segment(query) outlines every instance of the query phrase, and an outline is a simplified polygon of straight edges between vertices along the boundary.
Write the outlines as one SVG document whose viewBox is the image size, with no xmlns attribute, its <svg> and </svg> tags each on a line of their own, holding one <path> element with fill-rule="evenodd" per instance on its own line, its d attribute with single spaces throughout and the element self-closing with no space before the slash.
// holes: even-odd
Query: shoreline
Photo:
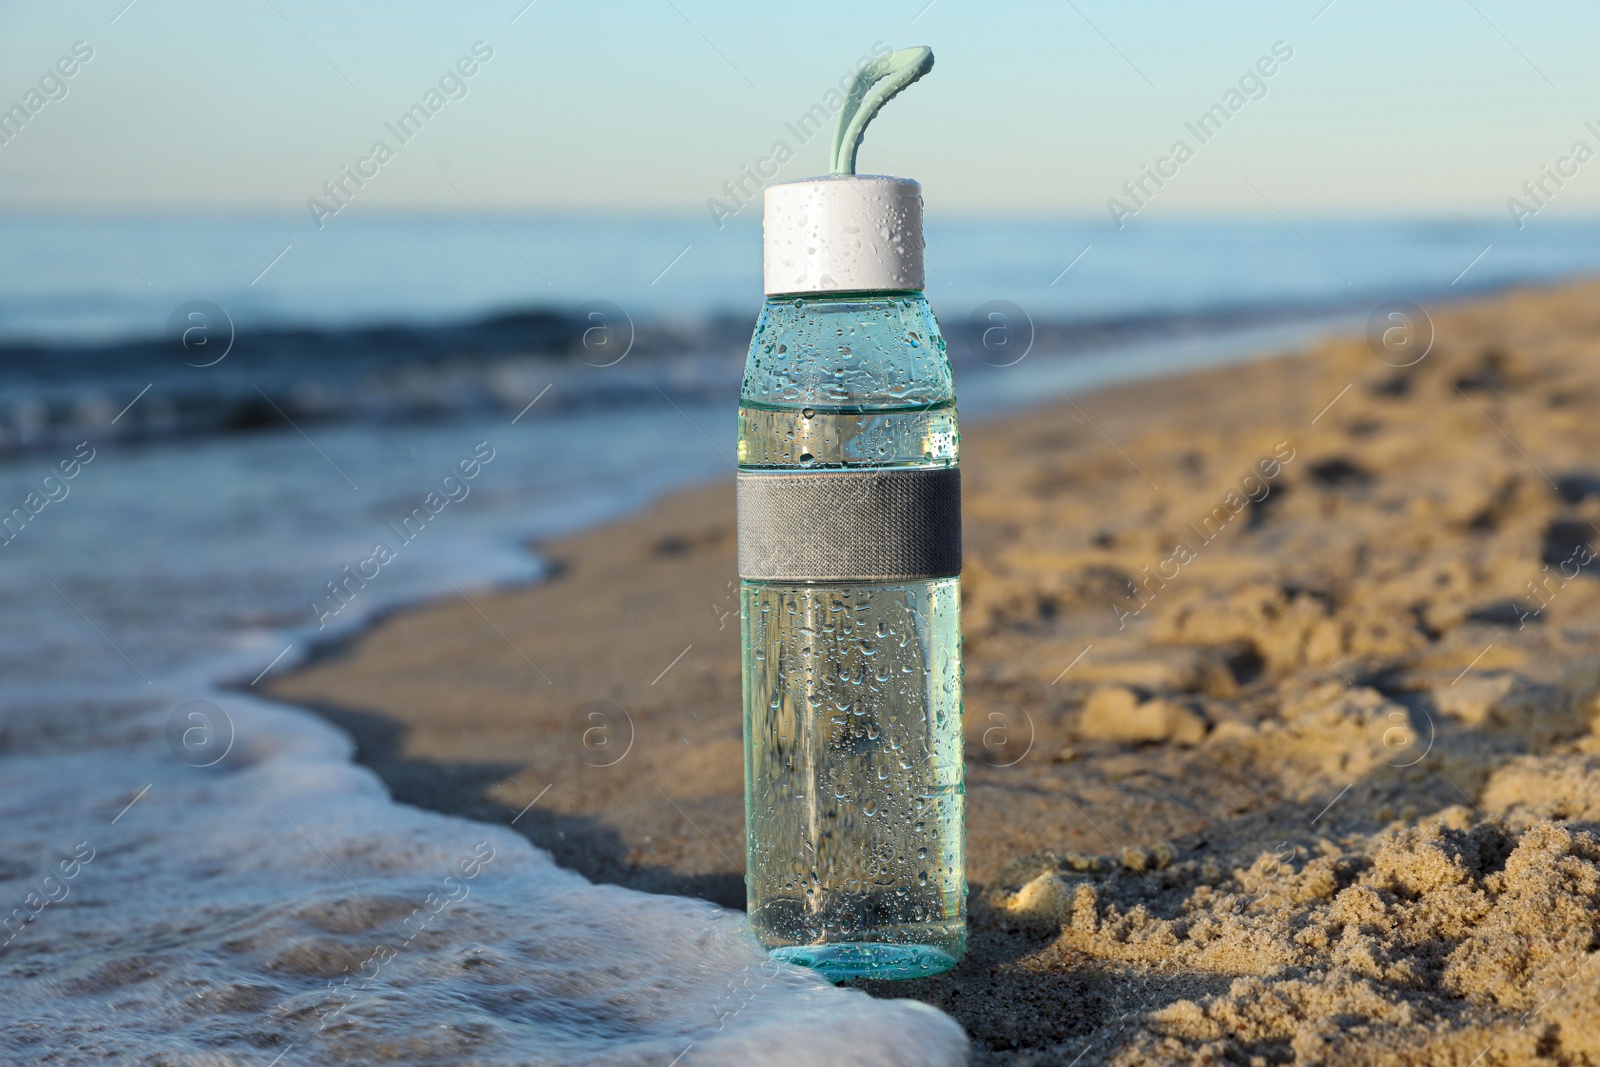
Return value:
<svg viewBox="0 0 1600 1067">
<path fill-rule="evenodd" d="M 429 800 L 417 806 L 499 823 L 522 814 L 524 806 L 487 796 L 477 797 L 467 811 L 445 806 L 466 801 L 455 794 L 463 777 L 476 780 L 471 768 L 457 761 L 402 769 L 395 765 L 404 726 L 346 703 L 293 694 L 299 677 L 344 663 L 381 630 L 440 613 L 492 624 L 484 615 L 485 603 L 533 596 L 569 574 L 575 556 L 592 563 L 594 553 L 584 542 L 597 536 L 611 552 L 614 542 L 650 541 L 653 554 L 667 558 L 726 546 L 731 561 L 732 480 L 721 476 L 713 481 L 671 489 L 633 511 L 553 537 L 523 541 L 522 547 L 543 571 L 536 577 L 511 578 L 472 588 L 474 606 L 464 606 L 450 593 L 380 606 L 340 627 L 340 632 L 308 640 L 305 653 L 271 676 L 260 695 L 305 709 L 349 732 L 357 740 L 357 762 L 372 766 L 368 759 L 385 764 Z M 1215 366 L 1154 378 L 1138 378 L 1089 391 L 1083 399 L 1112 408 L 1112 419 L 1125 418 L 1147 401 L 1153 388 L 1175 403 L 1191 379 L 1210 379 L 1250 367 L 1296 363 L 1304 354 L 1275 352 L 1269 349 Z M 689 875 L 682 889 L 660 888 L 672 879 L 622 880 L 606 868 L 585 869 L 583 857 L 565 863 L 558 830 L 557 841 L 534 842 L 558 855 L 558 862 L 598 882 L 614 882 L 634 889 L 699 897 L 741 911 L 744 906 L 743 887 L 720 884 L 714 892 L 698 888 L 704 881 Z M 604 767 L 611 754 L 604 752 L 618 723 L 608 719 L 596 731 L 582 711 L 569 722 L 568 746 L 578 763 Z M 730 633 L 737 650 L 737 578 L 707 585 L 706 608 L 719 633 Z M 1047 399 L 1020 410 L 992 410 L 968 422 L 963 434 L 1005 424 L 1012 418 L 1045 416 L 1060 409 L 1057 401 Z M 514 648 L 510 653 L 535 672 L 530 684 L 544 681 L 538 667 Z M 652 688 L 683 661 L 673 659 L 649 682 Z M 430 773 L 451 784 L 436 789 L 427 788 Z M 716 518 L 706 521 L 706 515 L 725 516 L 726 537 Z M 244 691 L 236 681 L 220 688 Z M 504 785 L 506 777 L 492 779 L 490 786 Z M 515 643 L 502 637 L 508 649 Z"/>
<path fill-rule="evenodd" d="M 1189 938 L 1167 951 L 1129 948 L 1143 936 L 1171 940 L 1175 912 L 1238 882 L 1263 853 L 1302 880 L 1320 857 L 1348 874 L 1384 851 L 1385 831 L 1419 829 L 1432 813 L 1466 823 L 1437 832 L 1483 834 L 1480 823 L 1538 807 L 1509 769 L 1516 759 L 1585 760 L 1587 695 L 1553 698 L 1593 646 L 1593 579 L 1573 574 L 1539 611 L 1545 624 L 1512 629 L 1493 611 L 1535 577 L 1557 524 L 1587 516 L 1588 493 L 1549 493 L 1523 449 L 1553 465 L 1550 478 L 1581 472 L 1585 428 L 1555 400 L 1588 394 L 1591 282 L 1458 303 L 1439 313 L 1437 350 L 1410 372 L 1381 364 L 1358 342 L 1108 389 L 1059 405 L 969 423 L 962 464 L 968 473 L 966 602 L 969 879 L 973 886 L 973 951 L 949 976 L 872 990 L 927 1000 L 956 1016 L 975 1040 L 975 1062 L 1007 1062 L 1011 1051 L 1102 1050 L 1083 1062 L 1105 1062 L 1137 1046 L 1157 1062 L 1182 1062 L 1208 1041 L 1243 1040 L 1167 1014 L 1226 1009 L 1234 979 L 1264 972 L 1260 963 L 1182 964 Z M 742 790 L 730 484 L 673 492 L 640 514 L 544 544 L 547 579 L 454 602 L 402 608 L 266 687 L 344 727 L 399 802 L 507 824 L 588 878 L 741 906 Z M 1215 511 L 1219 498 L 1232 520 L 1172 572 L 1171 529 Z M 1446 586 L 1409 588 L 1405 570 L 1368 573 L 1403 548 L 1424 569 L 1437 554 Z M 1358 1048 L 1431 1063 L 1400 1034 L 1385 1031 Z M 1397 721 L 1408 754 L 1427 730 L 1427 751 L 1403 768 L 1388 749 Z M 1281 464 L 1265 495 L 1242 481 L 1272 454 Z M 1315 1030 L 1314 1012 L 1283 1009 L 1274 1026 Z M 1138 1007 L 1141 1022 L 1117 1045 L 1109 1019 Z M 1264 1050 L 1288 1040 L 1276 1031 L 1254 1039 Z M 1526 722 L 1502 721 L 1514 696 Z M 1270 889 L 1276 867 L 1250 876 Z M 1387 990 L 1377 1003 L 1412 1004 Z M 1505 1014 L 1484 1005 L 1483 1026 Z"/>
</svg>

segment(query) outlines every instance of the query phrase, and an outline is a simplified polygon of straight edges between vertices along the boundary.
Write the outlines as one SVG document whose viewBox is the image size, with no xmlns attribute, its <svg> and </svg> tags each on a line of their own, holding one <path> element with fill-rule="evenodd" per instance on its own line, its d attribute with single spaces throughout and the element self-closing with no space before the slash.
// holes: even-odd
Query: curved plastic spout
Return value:
<svg viewBox="0 0 1600 1067">
<path fill-rule="evenodd" d="M 932 50 L 924 45 L 896 51 L 873 61 L 857 74 L 837 118 L 830 160 L 830 173 L 834 175 L 855 175 L 856 156 L 867 126 L 889 100 L 932 69 L 934 62 Z"/>
</svg>

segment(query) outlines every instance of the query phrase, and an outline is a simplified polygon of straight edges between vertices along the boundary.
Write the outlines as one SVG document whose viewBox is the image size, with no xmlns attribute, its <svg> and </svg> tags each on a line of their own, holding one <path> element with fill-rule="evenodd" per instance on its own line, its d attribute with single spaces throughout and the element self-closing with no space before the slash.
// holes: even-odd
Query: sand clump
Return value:
<svg viewBox="0 0 1600 1067">
<path fill-rule="evenodd" d="M 1496 683 L 1473 696 L 1486 704 L 1473 730 L 1417 724 L 1414 710 L 1372 687 L 1322 681 L 1282 693 L 1272 719 L 1214 730 L 1190 764 L 1274 779 L 1283 803 L 1178 839 L 1101 854 L 1038 852 L 1006 864 L 979 903 L 1001 924 L 1050 940 L 1055 954 L 1131 987 L 1140 976 L 1161 976 L 1163 996 L 1126 1006 L 1114 1028 L 1102 1019 L 1079 1038 L 1020 1061 L 1120 1064 L 1301 1063 L 1439 1064 L 1600 1063 L 1600 737 L 1590 731 L 1600 691 L 1600 661 L 1584 659 L 1548 682 Z M 1324 804 L 1328 782 L 1348 782 Z"/>
<path fill-rule="evenodd" d="M 1137 693 L 1126 686 L 1108 686 L 1096 690 L 1086 701 L 1080 723 L 1080 733 L 1087 739 L 1106 741 L 1198 743 L 1205 735 L 1205 723 L 1194 711 L 1172 700 L 1158 698 L 1141 701 Z"/>
<path fill-rule="evenodd" d="M 1560 1050 L 1549 1062 L 1589 1062 L 1600 1053 L 1600 846 L 1595 834 L 1540 819 L 1520 833 L 1459 806 L 1363 840 L 1323 842 L 1318 856 L 1283 859 L 1265 853 L 1249 867 L 1221 873 L 1191 862 L 1167 868 L 1156 885 L 1181 889 L 1176 905 L 1155 909 L 1138 900 L 1151 887 L 1125 874 L 1104 881 L 1079 873 L 1042 872 L 1000 904 L 1035 923 L 1056 922 L 1063 946 L 1094 960 L 1235 977 L 1223 995 L 1178 999 L 1149 1013 L 1134 1039 L 1106 1059 L 1109 1063 L 1402 1062 L 1454 1063 L 1461 1049 L 1484 1062 L 1522 1062 L 1529 1049 Z"/>
</svg>

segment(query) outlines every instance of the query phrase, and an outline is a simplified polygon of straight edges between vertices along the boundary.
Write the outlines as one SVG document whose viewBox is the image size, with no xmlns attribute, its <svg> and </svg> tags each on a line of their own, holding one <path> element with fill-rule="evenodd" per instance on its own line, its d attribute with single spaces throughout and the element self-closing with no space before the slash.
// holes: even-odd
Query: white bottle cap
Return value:
<svg viewBox="0 0 1600 1067">
<path fill-rule="evenodd" d="M 847 291 L 920 290 L 925 287 L 923 213 L 920 184 L 914 180 L 884 176 L 841 174 L 770 185 L 764 192 L 764 288 L 767 295 Z"/>
</svg>

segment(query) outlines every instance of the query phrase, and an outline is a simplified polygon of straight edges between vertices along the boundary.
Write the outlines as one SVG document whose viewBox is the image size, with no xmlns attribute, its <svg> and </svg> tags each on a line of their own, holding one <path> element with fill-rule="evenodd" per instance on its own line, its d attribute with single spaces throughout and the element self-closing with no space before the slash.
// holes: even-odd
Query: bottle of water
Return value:
<svg viewBox="0 0 1600 1067">
<path fill-rule="evenodd" d="M 894 53 L 863 71 L 851 96 L 840 122 L 832 176 L 770 186 L 765 195 L 764 267 L 767 298 L 751 343 L 740 403 L 738 458 L 749 924 L 775 958 L 815 968 L 833 979 L 924 977 L 953 967 L 965 949 L 964 815 L 959 590 L 961 558 L 957 421 L 946 347 L 924 295 L 921 186 L 906 179 L 854 175 L 855 148 L 870 112 L 932 65 L 926 48 Z"/>
</svg>

